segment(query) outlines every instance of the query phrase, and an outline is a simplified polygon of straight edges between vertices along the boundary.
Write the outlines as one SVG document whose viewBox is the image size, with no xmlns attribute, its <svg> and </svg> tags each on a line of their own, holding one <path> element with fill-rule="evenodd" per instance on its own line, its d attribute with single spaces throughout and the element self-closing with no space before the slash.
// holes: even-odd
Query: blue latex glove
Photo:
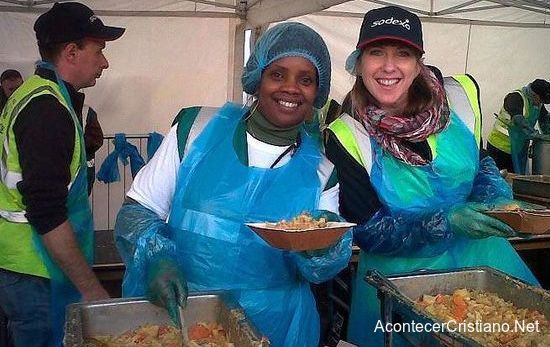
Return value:
<svg viewBox="0 0 550 347">
<path fill-rule="evenodd" d="M 530 125 L 528 121 L 523 115 L 519 114 L 520 115 L 516 115 L 512 116 L 512 121 L 515 126 L 521 130 L 521 131 L 524 135 L 525 136 L 529 138 L 535 138 L 539 132 Z"/>
<path fill-rule="evenodd" d="M 314 283 L 320 283 L 328 280 L 334 277 L 348 265 L 352 252 L 352 231 L 348 230 L 337 243 L 321 252 L 316 251 L 306 252 L 290 252 L 289 255 L 296 265 L 301 275 L 308 281 Z"/>
<path fill-rule="evenodd" d="M 470 238 L 477 239 L 493 236 L 502 237 L 510 237 L 515 235 L 515 231 L 505 223 L 497 219 L 482 213 L 495 209 L 495 204 L 487 204 L 470 202 L 465 204 L 454 207 L 449 211 L 447 218 L 452 230 L 457 234 Z"/>
<path fill-rule="evenodd" d="M 311 212 L 311 216 L 315 219 L 319 220 L 319 219 L 324 217 L 327 222 L 344 222 L 345 220 L 337 214 L 333 212 L 326 210 L 316 210 Z"/>
<path fill-rule="evenodd" d="M 184 307 L 186 304 L 188 293 L 187 283 L 177 265 L 174 261 L 168 258 L 161 258 L 150 262 L 147 281 L 147 299 L 158 306 L 166 308 L 172 320 L 178 327 L 181 325 L 178 312 L 178 306 Z"/>
</svg>

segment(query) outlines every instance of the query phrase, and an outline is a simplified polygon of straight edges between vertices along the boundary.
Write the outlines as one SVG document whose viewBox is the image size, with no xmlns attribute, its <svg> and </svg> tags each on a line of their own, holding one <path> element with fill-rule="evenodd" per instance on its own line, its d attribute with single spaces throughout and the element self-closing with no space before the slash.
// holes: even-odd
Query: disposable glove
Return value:
<svg viewBox="0 0 550 347">
<path fill-rule="evenodd" d="M 512 116 L 512 120 L 514 125 L 521 130 L 524 135 L 530 138 L 534 138 L 537 134 L 541 134 L 531 126 L 523 115 L 519 114 L 520 115 L 516 115 Z"/>
<path fill-rule="evenodd" d="M 476 239 L 493 236 L 502 237 L 510 237 L 515 235 L 514 230 L 504 222 L 482 213 L 494 209 L 494 204 L 484 204 L 471 202 L 452 208 L 449 212 L 447 217 L 453 231 L 457 234 Z"/>
<path fill-rule="evenodd" d="M 333 212 L 326 210 L 316 210 L 311 212 L 311 216 L 315 219 L 326 218 L 324 219 L 328 222 L 342 222 L 345 220 L 339 216 L 339 215 Z"/>
<path fill-rule="evenodd" d="M 158 306 L 166 308 L 172 320 L 176 326 L 180 326 L 180 321 L 178 311 L 178 306 L 185 307 L 188 293 L 187 283 L 174 261 L 168 258 L 162 258 L 158 260 L 150 262 L 148 271 L 147 288 L 147 299 Z"/>
</svg>

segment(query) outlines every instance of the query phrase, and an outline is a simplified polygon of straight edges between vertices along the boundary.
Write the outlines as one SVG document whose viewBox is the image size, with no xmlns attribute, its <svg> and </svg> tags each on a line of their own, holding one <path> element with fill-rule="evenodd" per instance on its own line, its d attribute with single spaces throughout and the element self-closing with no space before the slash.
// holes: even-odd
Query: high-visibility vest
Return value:
<svg viewBox="0 0 550 347">
<path fill-rule="evenodd" d="M 503 106 L 500 111 L 495 121 L 492 129 L 487 140 L 492 145 L 496 148 L 506 153 L 511 154 L 511 144 L 509 131 L 512 121 L 512 117 Z M 513 91 L 522 97 L 523 103 L 523 116 L 528 120 L 532 120 L 534 115 L 538 115 L 540 111 L 540 106 L 535 106 L 527 95 L 524 90 L 518 90 Z M 536 118 L 534 122 L 530 121 L 529 123 L 533 123 L 532 125 L 536 124 Z"/>
<path fill-rule="evenodd" d="M 78 132 L 78 126 L 74 112 L 67 104 L 59 87 L 56 83 L 33 74 L 13 94 L 8 101 L 0 117 L 0 142 L 2 146 L 0 158 L 0 267 L 11 271 L 35 275 L 43 277 L 50 277 L 44 263 L 33 244 L 33 231 L 25 215 L 26 206 L 22 200 L 22 196 L 17 187 L 17 183 L 22 180 L 22 174 L 13 127 L 21 111 L 33 98 L 43 95 L 52 95 L 71 113 L 75 129 L 75 141 L 70 168 L 71 179 L 68 188 L 72 185 L 81 166 L 81 142 Z"/>
<path fill-rule="evenodd" d="M 444 85 L 449 106 L 461 119 L 472 133 L 476 140 L 476 143 L 479 149 L 481 145 L 481 110 L 479 100 L 479 89 L 477 85 L 471 77 L 467 75 L 458 75 L 444 78 Z M 329 128 L 336 136 L 341 144 L 351 156 L 369 172 L 372 166 L 371 145 L 369 137 L 365 128 L 360 122 L 350 116 L 345 114 L 330 124 Z M 435 142 L 433 134 L 426 139 L 432 146 Z"/>
</svg>

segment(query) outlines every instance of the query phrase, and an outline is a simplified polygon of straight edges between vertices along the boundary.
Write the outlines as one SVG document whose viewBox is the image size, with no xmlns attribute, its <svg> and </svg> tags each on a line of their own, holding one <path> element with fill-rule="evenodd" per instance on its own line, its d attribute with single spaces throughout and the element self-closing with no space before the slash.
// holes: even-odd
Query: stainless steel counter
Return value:
<svg viewBox="0 0 550 347">
<path fill-rule="evenodd" d="M 104 287 L 113 298 L 121 297 L 121 291 L 122 281 L 125 269 L 124 264 L 119 254 L 114 242 L 113 230 L 97 230 L 95 234 L 94 263 L 92 267 L 95 273 Z"/>
</svg>

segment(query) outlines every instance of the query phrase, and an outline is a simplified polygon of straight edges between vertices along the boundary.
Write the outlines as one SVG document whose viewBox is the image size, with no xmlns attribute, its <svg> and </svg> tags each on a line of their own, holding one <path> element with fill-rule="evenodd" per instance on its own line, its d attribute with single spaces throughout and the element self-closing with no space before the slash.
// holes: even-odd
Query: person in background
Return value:
<svg viewBox="0 0 550 347">
<path fill-rule="evenodd" d="M 511 191 L 490 157 L 480 157 L 481 116 L 476 82 L 467 74 L 445 78 L 445 89 L 431 69 L 424 65 L 422 57 L 424 53 L 421 22 L 415 14 L 395 6 L 389 6 L 367 12 L 363 21 L 356 50 L 347 58 L 346 69 L 357 77 L 351 92 L 352 115 L 345 114 L 329 125 L 326 154 L 336 167 L 340 186 L 340 213 L 347 220 L 358 224 L 354 229 L 354 241 L 361 249 L 357 274 L 353 289 L 347 340 L 360 346 L 382 346 L 383 329 L 375 329 L 380 317 L 380 307 L 375 288 L 364 280 L 368 270 L 377 270 L 385 275 L 415 271 L 420 269 L 449 270 L 465 266 L 488 265 L 532 283 L 538 283 L 506 238 L 516 234 L 508 225 L 485 214 L 489 210 L 512 202 Z M 405 342 L 397 335 L 394 346 Z"/>
<path fill-rule="evenodd" d="M 10 96 L 23 82 L 23 78 L 19 71 L 12 69 L 8 69 L 3 72 L 0 76 L 0 111 L 2 110 L 7 100 Z"/>
<path fill-rule="evenodd" d="M 96 152 L 100 149 L 103 144 L 103 131 L 99 122 L 96 111 L 85 103 L 82 110 L 82 124 L 86 155 L 87 173 L 87 186 L 88 196 L 92 192 L 96 174 L 95 157 Z"/>
<path fill-rule="evenodd" d="M 338 186 L 331 181 L 334 166 L 322 155 L 318 127 L 315 134 L 308 133 L 305 120 L 326 102 L 329 93 L 331 69 L 328 50 L 322 38 L 309 27 L 298 23 L 283 23 L 275 26 L 262 35 L 245 67 L 242 77 L 243 89 L 257 99 L 250 108 L 229 103 L 220 108 L 195 107 L 183 109 L 177 117 L 176 122 L 151 160 L 138 173 L 117 218 L 115 226 L 115 241 L 126 266 L 123 287 L 123 296 L 147 295 L 152 302 L 167 308 L 174 321 L 178 322 L 177 308 L 185 303 L 189 291 L 227 290 L 244 309 L 246 315 L 273 346 L 317 346 L 319 339 L 319 319 L 309 282 L 319 283 L 332 277 L 348 264 L 351 254 L 351 235 L 349 230 L 333 247 L 313 252 L 291 252 L 271 247 L 243 223 L 287 220 L 305 211 L 335 219 L 338 208 Z"/>
<path fill-rule="evenodd" d="M 15 346 L 62 346 L 65 309 L 67 304 L 84 300 L 104 299 L 110 297 L 91 269 L 93 250 L 93 223 L 87 195 L 86 162 L 83 133 L 79 120 L 85 96 L 77 90 L 95 85 L 96 81 L 109 65 L 103 53 L 106 41 L 118 39 L 126 29 L 107 26 L 85 5 L 74 2 L 54 3 L 52 8 L 38 17 L 34 25 L 39 50 L 42 61 L 37 64 L 35 74 L 26 80 L 10 97 L 0 117 L 0 141 L 5 149 L 1 158 L 2 174 L 0 180 L 0 305 L 7 317 L 11 344 Z"/>
<path fill-rule="evenodd" d="M 487 151 L 494 159 L 498 167 L 514 173 L 526 174 L 528 151 L 530 140 L 539 139 L 550 141 L 550 115 L 543 104 L 550 104 L 550 82 L 542 79 L 537 79 L 520 89 L 516 90 L 506 95 L 503 106 L 496 118 L 495 122 L 487 140 Z M 540 131 L 534 129 L 538 121 Z"/>
</svg>

